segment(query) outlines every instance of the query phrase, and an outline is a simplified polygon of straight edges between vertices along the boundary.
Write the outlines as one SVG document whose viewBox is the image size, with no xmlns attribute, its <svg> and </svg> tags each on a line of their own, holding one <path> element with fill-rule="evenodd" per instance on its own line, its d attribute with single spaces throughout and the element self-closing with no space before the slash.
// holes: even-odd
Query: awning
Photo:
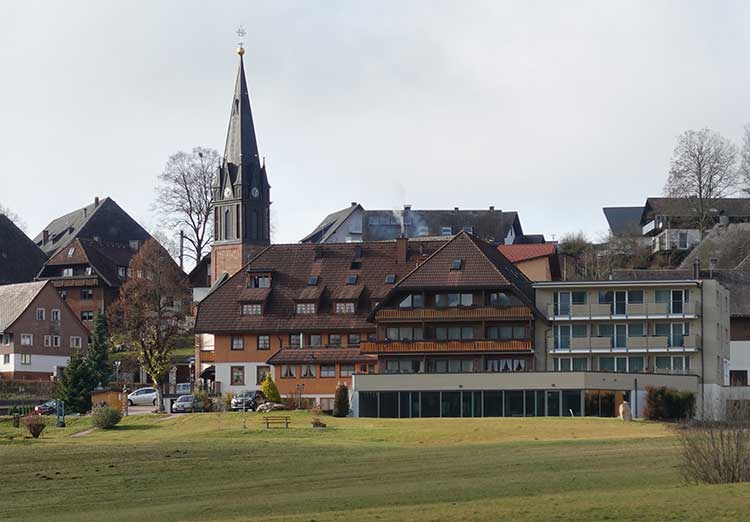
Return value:
<svg viewBox="0 0 750 522">
<path fill-rule="evenodd" d="M 214 380 L 215 380 L 215 366 L 212 365 L 208 367 L 201 371 L 199 375 L 201 379 Z"/>
</svg>

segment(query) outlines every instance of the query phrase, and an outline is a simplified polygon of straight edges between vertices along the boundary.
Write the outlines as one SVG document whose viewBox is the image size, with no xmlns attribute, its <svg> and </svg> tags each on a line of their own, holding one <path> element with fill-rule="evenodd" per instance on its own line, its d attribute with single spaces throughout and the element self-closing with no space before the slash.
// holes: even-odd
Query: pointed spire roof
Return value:
<svg viewBox="0 0 750 522">
<path fill-rule="evenodd" d="M 232 182 L 237 183 L 236 174 L 241 175 L 244 166 L 250 172 L 256 169 L 260 170 L 260 165 L 258 149 L 244 67 L 243 52 L 238 52 L 240 59 L 230 115 L 227 137 L 224 154 L 224 166 L 228 168 L 233 178 Z M 228 164 L 232 165 L 236 168 L 231 168 Z"/>
</svg>

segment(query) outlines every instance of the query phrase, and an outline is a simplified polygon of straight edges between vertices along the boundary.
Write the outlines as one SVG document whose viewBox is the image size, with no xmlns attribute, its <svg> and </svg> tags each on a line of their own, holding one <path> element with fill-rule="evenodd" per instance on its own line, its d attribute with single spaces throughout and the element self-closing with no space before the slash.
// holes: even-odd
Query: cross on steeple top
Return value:
<svg viewBox="0 0 750 522">
<path fill-rule="evenodd" d="M 237 51 L 240 55 L 244 54 L 244 37 L 246 36 L 246 32 L 243 27 L 243 26 L 240 25 L 236 31 L 236 33 L 239 39 L 240 39 L 238 43 L 238 51 Z"/>
</svg>

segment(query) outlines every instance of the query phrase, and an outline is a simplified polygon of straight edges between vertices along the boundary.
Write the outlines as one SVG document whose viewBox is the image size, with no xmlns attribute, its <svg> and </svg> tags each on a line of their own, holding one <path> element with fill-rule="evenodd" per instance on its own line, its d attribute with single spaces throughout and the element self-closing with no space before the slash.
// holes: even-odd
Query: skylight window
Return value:
<svg viewBox="0 0 750 522">
<path fill-rule="evenodd" d="M 307 284 L 310 286 L 315 286 L 317 285 L 319 280 L 319 276 L 317 275 L 312 275 L 308 277 Z"/>
<path fill-rule="evenodd" d="M 68 257 L 72 257 L 75 253 L 75 248 L 73 247 L 68 250 Z"/>
<path fill-rule="evenodd" d="M 387 274 L 385 278 L 385 283 L 388 284 L 393 284 L 395 283 L 396 275 L 394 274 Z"/>
<path fill-rule="evenodd" d="M 346 284 L 349 285 L 355 285 L 357 282 L 357 274 L 347 275 Z"/>
<path fill-rule="evenodd" d="M 454 259 L 453 261 L 452 259 L 450 270 L 461 270 L 462 266 L 462 259 Z"/>
</svg>

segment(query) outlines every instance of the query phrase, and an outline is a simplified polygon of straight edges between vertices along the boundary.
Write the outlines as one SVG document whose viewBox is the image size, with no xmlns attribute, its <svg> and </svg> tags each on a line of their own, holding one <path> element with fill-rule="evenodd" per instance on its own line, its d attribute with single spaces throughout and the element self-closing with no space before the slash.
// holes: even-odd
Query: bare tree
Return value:
<svg viewBox="0 0 750 522">
<path fill-rule="evenodd" d="M 739 171 L 743 185 L 743 191 L 748 195 L 750 195 L 750 123 L 744 126 L 744 134 L 740 151 L 740 162 Z"/>
<path fill-rule="evenodd" d="M 173 365 L 173 350 L 190 330 L 189 305 L 189 292 L 182 273 L 163 247 L 152 239 L 146 242 L 132 259 L 129 266 L 132 276 L 121 286 L 119 298 L 109 310 L 109 318 L 114 342 L 124 346 L 130 351 L 137 354 L 139 362 L 151 379 L 157 391 L 159 408 L 163 407 L 161 399 L 161 385 Z"/>
<path fill-rule="evenodd" d="M 170 156 L 159 178 L 160 184 L 157 188 L 157 198 L 154 206 L 166 226 L 176 229 L 185 230 L 185 240 L 187 244 L 187 255 L 197 263 L 209 250 L 212 238 L 211 217 L 211 206 L 213 198 L 212 185 L 220 160 L 219 153 L 213 149 L 197 147 L 188 153 L 180 151 Z"/>
<path fill-rule="evenodd" d="M 669 175 L 664 191 L 669 197 L 686 198 L 695 226 L 703 232 L 713 224 L 712 207 L 715 200 L 727 197 L 735 193 L 738 187 L 738 172 L 735 167 L 737 155 L 737 147 L 717 132 L 705 128 L 700 130 L 689 130 L 680 135 L 672 157 Z"/>
<path fill-rule="evenodd" d="M 25 232 L 26 230 L 26 224 L 17 213 L 12 210 L 1 203 L 0 204 L 0 214 L 5 216 L 11 221 L 20 229 Z"/>
</svg>

